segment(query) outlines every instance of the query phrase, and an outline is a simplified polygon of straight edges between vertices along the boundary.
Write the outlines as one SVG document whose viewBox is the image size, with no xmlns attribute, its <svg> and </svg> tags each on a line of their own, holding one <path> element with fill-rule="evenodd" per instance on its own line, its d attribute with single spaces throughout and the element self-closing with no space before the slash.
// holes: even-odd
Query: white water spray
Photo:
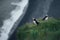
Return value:
<svg viewBox="0 0 60 40">
<path fill-rule="evenodd" d="M 4 20 L 3 25 L 1 29 L 3 29 L 1 31 L 1 35 L 0 40 L 7 40 L 9 36 L 7 35 L 11 32 L 10 31 L 12 28 L 15 22 L 20 18 L 23 13 L 24 7 L 28 5 L 28 0 L 23 0 L 20 2 L 16 3 L 12 2 L 11 5 L 17 5 L 17 6 L 11 13 L 11 17 L 8 19 Z"/>
</svg>

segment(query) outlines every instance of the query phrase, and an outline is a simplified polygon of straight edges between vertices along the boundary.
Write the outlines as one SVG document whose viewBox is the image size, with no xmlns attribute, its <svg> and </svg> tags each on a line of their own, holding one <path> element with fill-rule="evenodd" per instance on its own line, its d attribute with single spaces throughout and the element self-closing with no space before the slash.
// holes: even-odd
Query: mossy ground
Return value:
<svg viewBox="0 0 60 40">
<path fill-rule="evenodd" d="M 41 23 L 38 25 L 36 25 L 32 23 L 27 23 L 24 25 L 18 28 L 17 33 L 17 40 L 60 40 L 60 19 L 49 18 L 47 21 L 44 21 L 40 19 L 37 20 Z"/>
</svg>

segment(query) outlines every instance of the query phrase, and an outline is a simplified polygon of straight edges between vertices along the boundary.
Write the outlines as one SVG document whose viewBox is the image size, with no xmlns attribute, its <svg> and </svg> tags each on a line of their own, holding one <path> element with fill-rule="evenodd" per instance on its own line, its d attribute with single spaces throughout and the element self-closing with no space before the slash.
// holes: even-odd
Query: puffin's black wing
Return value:
<svg viewBox="0 0 60 40">
<path fill-rule="evenodd" d="M 43 20 L 47 19 L 45 18 L 49 16 L 45 16 L 42 20 Z"/>
</svg>

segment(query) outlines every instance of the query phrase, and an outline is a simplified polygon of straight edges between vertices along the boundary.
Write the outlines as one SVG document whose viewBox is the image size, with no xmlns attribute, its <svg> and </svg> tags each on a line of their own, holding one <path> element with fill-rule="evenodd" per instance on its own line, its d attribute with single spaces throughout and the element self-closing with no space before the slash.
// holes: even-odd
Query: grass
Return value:
<svg viewBox="0 0 60 40">
<path fill-rule="evenodd" d="M 40 19 L 37 20 L 41 23 L 38 25 L 38 26 L 32 23 L 27 23 L 24 25 L 18 28 L 17 33 L 17 40 L 60 40 L 60 19 L 49 18 L 47 21 L 43 21 Z"/>
</svg>

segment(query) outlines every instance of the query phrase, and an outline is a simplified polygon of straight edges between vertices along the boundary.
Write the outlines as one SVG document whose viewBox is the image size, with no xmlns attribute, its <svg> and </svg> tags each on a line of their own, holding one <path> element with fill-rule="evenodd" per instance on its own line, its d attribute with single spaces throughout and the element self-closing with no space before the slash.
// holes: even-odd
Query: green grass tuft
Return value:
<svg viewBox="0 0 60 40">
<path fill-rule="evenodd" d="M 38 25 L 38 26 L 32 23 L 28 23 L 18 28 L 17 33 L 17 40 L 60 40 L 60 19 L 49 18 L 47 21 L 43 21 L 40 19 L 37 20 L 41 23 Z"/>
</svg>

